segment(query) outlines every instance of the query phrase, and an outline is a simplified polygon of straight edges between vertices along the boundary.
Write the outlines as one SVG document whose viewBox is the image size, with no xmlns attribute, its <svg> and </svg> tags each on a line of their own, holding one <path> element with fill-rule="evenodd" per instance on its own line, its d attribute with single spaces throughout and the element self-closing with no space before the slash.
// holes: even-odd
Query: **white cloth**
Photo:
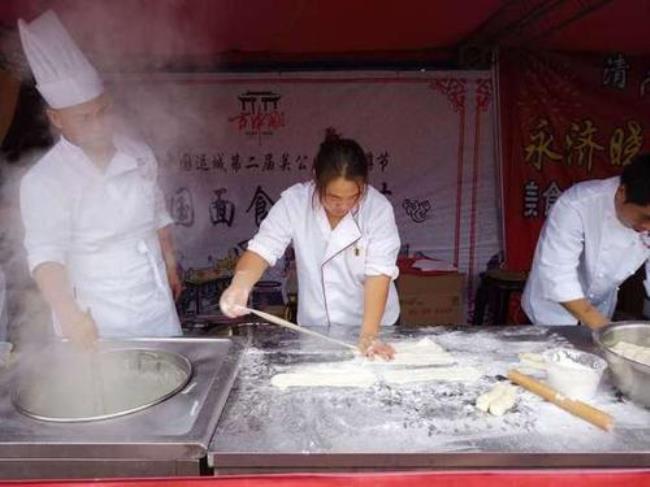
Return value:
<svg viewBox="0 0 650 487">
<path fill-rule="evenodd" d="M 522 298 L 522 306 L 529 318 L 536 324 L 555 325 L 576 324 L 577 320 L 559 303 L 584 298 L 596 306 L 604 316 L 611 318 L 616 305 L 618 286 L 648 260 L 650 251 L 638 233 L 622 224 L 616 214 L 614 200 L 620 181 L 619 176 L 607 179 L 578 183 L 563 193 L 553 206 L 539 237 L 531 270 Z"/>
<path fill-rule="evenodd" d="M 8 334 L 8 315 L 6 295 L 7 294 L 6 287 L 6 282 L 5 275 L 0 268 L 0 341 L 6 341 Z"/>
<path fill-rule="evenodd" d="M 25 240 L 30 271 L 45 262 L 57 262 L 66 267 L 77 300 L 82 309 L 89 309 L 98 325 L 100 336 L 110 337 L 131 336 L 166 336 L 179 335 L 181 331 L 173 300 L 166 276 L 157 230 L 173 222 L 164 207 L 164 200 L 156 181 L 157 167 L 153 154 L 147 146 L 122 137 L 115 137 L 117 152 L 104 172 L 100 171 L 79 148 L 63 138 L 25 175 L 21 183 L 21 211 L 26 233 Z"/>
<path fill-rule="evenodd" d="M 298 281 L 298 322 L 306 326 L 361 326 L 364 304 L 364 283 L 367 276 L 388 275 L 394 280 L 399 274 L 396 262 L 400 246 L 400 241 L 392 207 L 389 201 L 375 189 L 369 186 L 356 211 L 348 213 L 332 231 L 324 209 L 314 195 L 315 187 L 313 183 L 299 183 L 284 191 L 261 225 L 258 234 L 249 242 L 248 249 L 258 254 L 272 266 L 283 254 L 288 244 L 292 243 L 295 251 Z M 392 281 L 381 325 L 393 325 L 399 316 L 399 303 L 395 287 Z"/>
<path fill-rule="evenodd" d="M 56 109 L 73 106 L 94 99 L 103 92 L 103 85 L 99 75 L 72 39 L 53 11 L 47 11 L 29 24 L 20 19 L 18 24 L 22 46 L 37 83 L 36 87 L 45 99 L 49 106 Z"/>
</svg>

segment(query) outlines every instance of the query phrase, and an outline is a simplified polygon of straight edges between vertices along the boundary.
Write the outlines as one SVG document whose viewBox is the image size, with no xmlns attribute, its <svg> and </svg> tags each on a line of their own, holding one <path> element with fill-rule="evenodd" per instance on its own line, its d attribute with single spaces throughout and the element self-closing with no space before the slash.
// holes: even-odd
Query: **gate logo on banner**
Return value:
<svg viewBox="0 0 650 487">
<path fill-rule="evenodd" d="M 279 129 L 285 126 L 285 114 L 280 109 L 281 95 L 272 91 L 247 91 L 237 96 L 241 108 L 239 114 L 229 117 L 229 121 L 234 124 L 239 132 L 245 133 L 248 137 L 257 138 L 260 144 L 263 136 L 271 136 Z"/>
</svg>

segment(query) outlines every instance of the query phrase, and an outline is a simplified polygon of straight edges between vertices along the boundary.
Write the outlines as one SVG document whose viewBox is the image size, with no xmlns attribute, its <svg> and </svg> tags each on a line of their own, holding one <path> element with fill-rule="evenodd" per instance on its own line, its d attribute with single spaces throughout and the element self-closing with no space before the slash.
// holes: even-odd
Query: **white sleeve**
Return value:
<svg viewBox="0 0 650 487">
<path fill-rule="evenodd" d="M 55 262 L 64 265 L 71 238 L 71 219 L 70 202 L 64 191 L 57 191 L 56 187 L 43 179 L 31 177 L 28 173 L 21 183 L 20 196 L 20 208 L 25 231 L 24 243 L 26 248 L 29 269 L 32 273 L 37 266 L 46 262 Z"/>
<path fill-rule="evenodd" d="M 645 288 L 646 298 L 650 298 L 650 260 L 646 260 L 645 265 L 645 269 L 646 277 L 643 283 Z"/>
<path fill-rule="evenodd" d="M 578 274 L 578 269 L 580 258 L 584 248 L 584 224 L 579 212 L 568 202 L 561 198 L 554 204 L 540 237 L 537 262 L 542 290 L 543 298 L 560 303 L 585 298 Z"/>
<path fill-rule="evenodd" d="M 152 150 L 147 146 L 145 146 L 146 150 L 146 156 L 149 160 L 151 165 L 151 169 L 153 173 L 154 185 L 154 205 L 156 229 L 160 229 L 174 223 L 168 211 L 164 194 L 158 182 L 158 163 Z"/>
<path fill-rule="evenodd" d="M 274 266 L 277 261 L 284 253 L 292 238 L 292 227 L 289 215 L 289 210 L 287 206 L 286 198 L 281 197 L 273 206 L 261 224 L 258 232 L 248 243 L 248 249 L 262 257 L 270 266 Z"/>
<path fill-rule="evenodd" d="M 370 276 L 387 275 L 393 280 L 397 278 L 399 274 L 399 270 L 396 264 L 401 244 L 392 206 L 389 203 L 384 205 L 373 215 L 369 227 L 367 250 L 365 269 L 365 275 Z"/>
</svg>

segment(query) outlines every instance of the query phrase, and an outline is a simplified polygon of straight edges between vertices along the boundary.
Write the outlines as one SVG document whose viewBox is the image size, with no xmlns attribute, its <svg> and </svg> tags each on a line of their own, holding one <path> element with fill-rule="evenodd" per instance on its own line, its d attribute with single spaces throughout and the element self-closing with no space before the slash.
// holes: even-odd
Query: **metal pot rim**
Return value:
<svg viewBox="0 0 650 487">
<path fill-rule="evenodd" d="M 123 352 L 138 352 L 155 353 L 161 355 L 165 355 L 173 358 L 174 362 L 183 370 L 185 377 L 173 388 L 164 394 L 160 395 L 158 398 L 142 404 L 138 406 L 111 413 L 76 418 L 70 417 L 54 417 L 40 414 L 32 411 L 23 405 L 20 399 L 21 394 L 26 387 L 17 385 L 13 390 L 12 395 L 12 402 L 18 411 L 31 418 L 43 421 L 59 423 L 77 423 L 98 421 L 117 418 L 147 409 L 160 403 L 171 397 L 181 391 L 189 382 L 193 374 L 193 368 L 190 360 L 182 354 L 173 351 L 141 347 L 120 347 L 100 351 L 99 354 L 113 354 Z"/>
<path fill-rule="evenodd" d="M 645 364 L 624 356 L 613 350 L 604 344 L 602 340 L 607 334 L 613 330 L 621 328 L 650 328 L 650 321 L 623 321 L 611 323 L 605 326 L 592 331 L 592 337 L 593 339 L 600 349 L 634 365 L 642 367 L 642 370 L 646 370 L 650 374 L 650 365 Z"/>
</svg>

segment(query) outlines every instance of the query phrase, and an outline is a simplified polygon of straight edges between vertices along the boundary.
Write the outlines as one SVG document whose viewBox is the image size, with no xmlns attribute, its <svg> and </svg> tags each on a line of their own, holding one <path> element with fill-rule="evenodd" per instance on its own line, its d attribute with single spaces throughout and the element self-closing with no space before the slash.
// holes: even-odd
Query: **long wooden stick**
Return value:
<svg viewBox="0 0 650 487">
<path fill-rule="evenodd" d="M 247 312 L 254 314 L 274 324 L 281 326 L 306 334 L 328 341 L 353 350 L 358 351 L 357 347 L 353 345 L 325 335 L 313 331 L 301 326 L 299 326 L 288 321 L 271 314 L 249 308 L 245 308 Z"/>
<path fill-rule="evenodd" d="M 581 401 L 569 399 L 550 387 L 525 374 L 513 369 L 508 372 L 508 379 L 574 415 L 589 422 L 602 429 L 608 431 L 612 429 L 614 424 L 614 420 L 612 416 Z"/>
</svg>

